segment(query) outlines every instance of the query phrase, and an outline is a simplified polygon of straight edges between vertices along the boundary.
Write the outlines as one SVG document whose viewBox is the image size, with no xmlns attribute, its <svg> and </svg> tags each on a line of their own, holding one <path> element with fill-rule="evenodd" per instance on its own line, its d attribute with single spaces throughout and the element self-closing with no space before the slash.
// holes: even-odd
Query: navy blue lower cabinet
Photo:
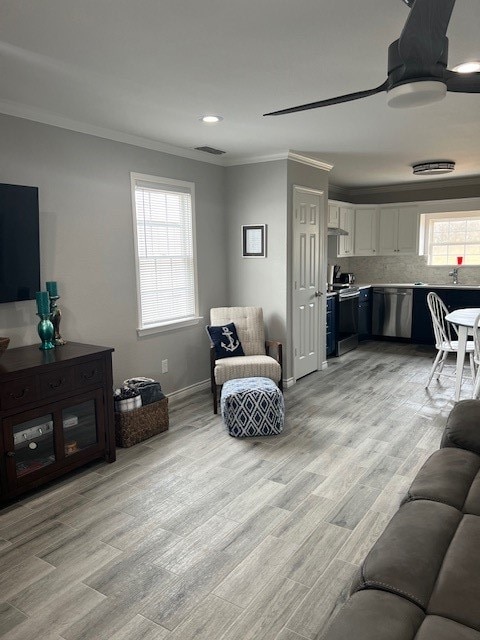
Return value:
<svg viewBox="0 0 480 640">
<path fill-rule="evenodd" d="M 371 338 L 372 324 L 372 292 L 371 288 L 366 288 L 364 289 L 360 289 L 359 298 L 359 311 L 358 326 L 359 340 L 365 340 Z"/>
<path fill-rule="evenodd" d="M 411 342 L 418 344 L 426 344 L 433 345 L 435 342 L 431 317 L 427 303 L 427 296 L 430 291 L 434 291 L 442 300 L 450 311 L 462 308 L 480 308 L 480 291 L 473 289 L 459 289 L 451 288 L 445 289 L 427 288 L 423 288 L 413 289 L 413 302 L 412 331 Z"/>
<path fill-rule="evenodd" d="M 336 308 L 337 296 L 328 296 L 326 303 L 326 355 L 329 356 L 336 355 Z"/>
</svg>

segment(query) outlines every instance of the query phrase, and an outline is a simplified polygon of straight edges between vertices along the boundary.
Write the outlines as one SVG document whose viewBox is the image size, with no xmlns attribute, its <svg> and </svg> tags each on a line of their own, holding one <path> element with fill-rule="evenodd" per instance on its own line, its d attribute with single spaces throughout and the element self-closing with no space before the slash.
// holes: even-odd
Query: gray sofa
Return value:
<svg viewBox="0 0 480 640">
<path fill-rule="evenodd" d="M 480 400 L 466 400 L 457 404 L 449 416 L 440 448 L 428 459 L 415 478 L 400 508 L 367 556 L 352 586 L 351 596 L 323 636 L 327 640 L 480 640 Z"/>
</svg>

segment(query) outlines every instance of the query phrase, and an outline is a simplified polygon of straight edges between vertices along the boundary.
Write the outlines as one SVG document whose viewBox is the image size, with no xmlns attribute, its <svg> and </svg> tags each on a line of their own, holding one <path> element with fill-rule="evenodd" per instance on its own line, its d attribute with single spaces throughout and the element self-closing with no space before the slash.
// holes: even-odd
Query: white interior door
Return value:
<svg viewBox="0 0 480 640">
<path fill-rule="evenodd" d="M 319 298 L 322 294 L 319 285 L 319 266 L 320 262 L 319 225 L 323 196 L 321 192 L 294 187 L 293 206 L 293 329 L 294 365 L 294 378 L 298 379 L 318 369 L 319 327 Z"/>
</svg>

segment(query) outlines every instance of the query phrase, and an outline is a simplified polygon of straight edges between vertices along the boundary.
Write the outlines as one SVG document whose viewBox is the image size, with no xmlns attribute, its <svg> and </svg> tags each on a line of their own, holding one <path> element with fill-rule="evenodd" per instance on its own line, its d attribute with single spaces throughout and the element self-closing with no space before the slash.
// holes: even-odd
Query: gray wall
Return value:
<svg viewBox="0 0 480 640">
<path fill-rule="evenodd" d="M 291 251 L 290 232 L 292 225 L 293 186 L 297 185 L 325 191 L 325 212 L 327 206 L 328 174 L 322 170 L 290 160 L 277 161 L 237 166 L 227 168 L 227 189 L 229 272 L 228 284 L 230 305 L 250 305 L 263 307 L 268 338 L 282 341 L 284 348 L 284 378 L 291 378 L 293 374 L 292 349 L 291 294 Z M 241 224 L 264 223 L 268 225 L 268 242 L 267 259 L 241 258 Z M 326 230 L 326 215 L 321 223 L 322 253 L 321 259 L 322 269 L 321 281 L 325 280 Z M 322 327 L 325 323 L 325 300 L 321 304 Z M 323 332 L 319 332 L 323 342 Z"/>
<path fill-rule="evenodd" d="M 228 167 L 226 184 L 228 219 L 227 247 L 228 251 L 228 286 L 230 306 L 262 306 L 264 314 L 267 338 L 286 343 L 287 265 L 287 159 L 268 162 Z M 241 224 L 267 224 L 267 258 L 243 258 L 241 252 Z"/>
<path fill-rule="evenodd" d="M 226 234 L 224 196 L 225 168 L 7 116 L 0 115 L 0 182 L 40 187 L 41 280 L 58 280 L 61 298 L 59 305 L 63 313 L 61 331 L 68 340 L 114 347 L 114 379 L 117 383 L 128 377 L 141 375 L 156 378 L 167 392 L 184 388 L 209 378 L 208 343 L 204 329 L 210 307 L 227 304 L 227 267 L 225 239 Z M 139 339 L 136 334 L 137 314 L 130 184 L 131 171 L 195 182 L 196 192 L 196 215 L 200 314 L 206 318 L 199 325 Z M 35 301 L 0 305 L 0 335 L 11 336 L 11 346 L 38 343 Z M 161 359 L 169 359 L 169 373 L 161 375 Z"/>
</svg>

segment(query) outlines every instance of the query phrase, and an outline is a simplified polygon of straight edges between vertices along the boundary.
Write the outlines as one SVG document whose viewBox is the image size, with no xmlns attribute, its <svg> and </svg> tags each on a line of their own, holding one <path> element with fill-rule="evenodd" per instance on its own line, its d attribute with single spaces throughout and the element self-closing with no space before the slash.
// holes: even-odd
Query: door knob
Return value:
<svg viewBox="0 0 480 640">
<path fill-rule="evenodd" d="M 319 291 L 315 291 L 314 295 L 316 296 L 314 297 L 319 297 L 323 295 L 323 292 Z"/>
</svg>

